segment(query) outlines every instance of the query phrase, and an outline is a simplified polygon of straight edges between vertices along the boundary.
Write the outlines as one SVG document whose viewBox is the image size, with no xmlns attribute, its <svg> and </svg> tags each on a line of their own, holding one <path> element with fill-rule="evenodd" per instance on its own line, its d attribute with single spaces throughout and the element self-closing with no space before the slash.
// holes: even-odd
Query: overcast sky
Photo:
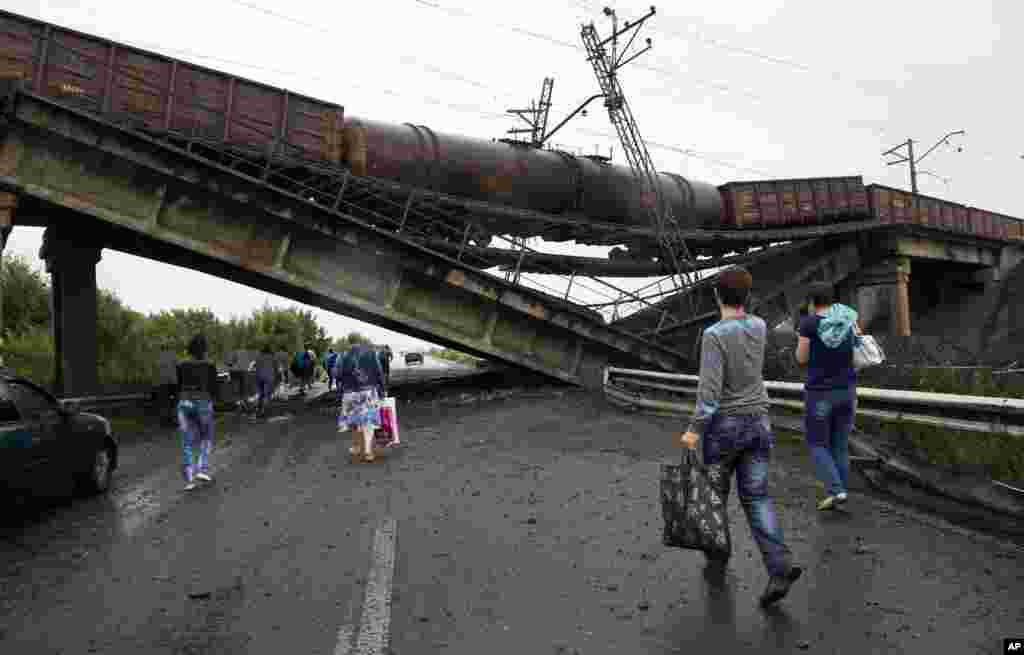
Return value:
<svg viewBox="0 0 1024 655">
<path fill-rule="evenodd" d="M 658 168 L 709 182 L 815 176 L 863 175 L 865 180 L 909 189 L 907 166 L 887 166 L 880 153 L 912 137 L 920 154 L 948 132 L 963 129 L 968 134 L 953 141 L 962 151 L 940 146 L 919 167 L 942 177 L 919 176 L 920 192 L 1024 218 L 1020 64 L 1024 59 L 1024 41 L 1015 33 L 1024 22 L 1024 4 L 1018 0 L 976 0 L 970 3 L 915 0 L 862 0 L 857 3 L 810 0 L 721 0 L 664 5 L 643 29 L 655 47 L 622 72 L 623 85 Z M 580 43 L 579 24 L 594 19 L 603 35 L 610 29 L 598 2 L 563 0 L 377 0 L 370 2 L 295 0 L 177 0 L 172 3 L 102 0 L 88 2 L 4 0 L 8 10 L 342 104 L 347 115 L 428 125 L 436 130 L 489 139 L 502 136 L 515 122 L 504 110 L 524 106 L 538 94 L 543 76 L 555 77 L 552 125 L 597 89 Z M 188 306 L 207 306 L 220 316 L 244 315 L 265 302 L 293 306 L 291 301 L 187 270 L 105 249 L 98 271 L 100 286 L 115 290 L 127 304 L 143 313 Z M 575 120 L 553 139 L 564 149 L 621 153 L 605 113 L 597 104 L 587 117 Z M 422 342 L 314 308 L 334 337 L 356 330 L 398 345 Z M 36 259 L 42 230 L 16 227 L 6 249 Z M 623 18 L 642 16 L 650 3 L 631 1 L 612 4 Z M 608 249 L 579 247 L 569 243 L 544 250 L 602 255 Z"/>
</svg>

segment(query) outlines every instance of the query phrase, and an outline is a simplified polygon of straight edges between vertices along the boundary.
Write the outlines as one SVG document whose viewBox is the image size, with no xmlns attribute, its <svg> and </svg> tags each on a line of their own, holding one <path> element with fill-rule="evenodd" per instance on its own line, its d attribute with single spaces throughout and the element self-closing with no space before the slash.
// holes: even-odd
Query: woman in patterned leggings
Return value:
<svg viewBox="0 0 1024 655">
<path fill-rule="evenodd" d="M 208 347 L 205 336 L 198 334 L 190 341 L 188 349 L 193 359 L 179 363 L 177 367 L 179 386 L 177 413 L 179 429 L 182 435 L 184 465 L 185 491 L 196 489 L 195 479 L 209 482 L 213 479 L 209 474 L 209 462 L 214 436 L 214 423 L 213 400 L 217 382 L 217 372 L 215 366 L 206 359 Z"/>
</svg>

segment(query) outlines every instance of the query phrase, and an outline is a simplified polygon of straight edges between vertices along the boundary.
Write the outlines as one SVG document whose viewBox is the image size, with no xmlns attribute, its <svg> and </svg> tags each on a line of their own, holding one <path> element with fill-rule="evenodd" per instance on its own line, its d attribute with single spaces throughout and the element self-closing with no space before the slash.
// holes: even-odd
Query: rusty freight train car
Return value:
<svg viewBox="0 0 1024 655">
<path fill-rule="evenodd" d="M 721 223 L 722 228 L 774 228 L 821 224 L 835 221 L 870 218 L 870 210 L 867 191 L 860 176 L 845 177 L 788 179 L 751 182 L 731 182 L 719 187 L 724 202 Z"/>
<path fill-rule="evenodd" d="M 1024 241 L 1020 219 L 936 198 L 872 183 L 868 188 L 870 205 L 874 216 L 883 223 L 916 225 L 924 227 L 970 235 L 991 240 L 1008 241 Z"/>
<path fill-rule="evenodd" d="M 219 142 L 233 147 L 302 160 L 342 164 L 343 107 L 298 94 L 8 12 L 0 11 L 0 79 L 20 80 L 28 90 L 116 122 L 136 128 Z"/>
<path fill-rule="evenodd" d="M 590 229 L 590 222 L 649 228 L 652 198 L 644 195 L 631 170 L 606 160 L 512 143 L 443 134 L 421 125 L 398 125 L 346 117 L 338 105 L 0 10 L 0 79 L 20 80 L 30 91 L 136 129 L 197 140 L 245 152 L 264 161 L 283 158 L 291 167 L 352 173 L 480 202 L 470 212 L 483 226 L 472 242 L 485 246 L 489 232 L 614 245 L 623 237 Z M 734 182 L 719 187 L 663 171 L 658 177 L 660 190 L 681 228 L 749 230 L 825 225 L 839 221 L 876 219 L 885 223 L 911 223 L 998 240 L 1024 240 L 1020 223 L 1008 217 L 878 185 L 865 186 L 861 176 Z M 658 256 L 658 243 L 650 239 L 627 243 L 641 257 Z M 572 218 L 556 229 L 517 210 Z"/>
</svg>

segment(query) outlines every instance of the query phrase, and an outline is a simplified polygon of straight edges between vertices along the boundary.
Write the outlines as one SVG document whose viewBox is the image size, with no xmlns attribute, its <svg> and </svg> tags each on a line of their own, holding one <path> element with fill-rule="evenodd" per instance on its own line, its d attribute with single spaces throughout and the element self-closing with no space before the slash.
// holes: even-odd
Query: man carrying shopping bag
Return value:
<svg viewBox="0 0 1024 655">
<path fill-rule="evenodd" d="M 689 484 L 690 495 L 685 502 L 693 502 L 696 509 L 690 510 L 689 518 L 697 518 L 694 511 L 707 515 L 710 509 L 719 506 L 723 517 L 732 471 L 736 472 L 738 493 L 754 540 L 757 544 L 770 577 L 766 590 L 760 598 L 761 605 L 766 607 L 782 599 L 802 573 L 802 568 L 792 564 L 792 553 L 786 545 L 768 490 L 769 465 L 774 439 L 768 414 L 768 398 L 763 378 L 763 366 L 767 332 L 766 321 L 745 312 L 753 280 L 750 273 L 742 267 L 736 267 L 719 274 L 715 290 L 722 319 L 704 331 L 702 342 L 700 374 L 695 414 L 687 432 L 678 436 L 678 444 L 692 451 L 702 439 L 704 468 L 696 465 L 694 453 L 685 453 L 683 470 L 690 470 L 691 481 L 704 479 L 707 483 Z M 703 549 L 713 564 L 724 566 L 730 549 L 707 545 Z M 702 525 L 702 532 L 710 535 L 713 531 Z"/>
</svg>

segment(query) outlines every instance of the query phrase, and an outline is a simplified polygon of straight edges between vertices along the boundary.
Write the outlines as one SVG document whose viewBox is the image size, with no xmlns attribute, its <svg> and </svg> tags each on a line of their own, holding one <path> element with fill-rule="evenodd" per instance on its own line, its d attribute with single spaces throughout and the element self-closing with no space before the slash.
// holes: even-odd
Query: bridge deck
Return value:
<svg viewBox="0 0 1024 655">
<path fill-rule="evenodd" d="M 81 228 L 81 238 L 110 239 L 110 244 L 229 278 L 461 350 L 525 367 L 574 384 L 599 387 L 602 367 L 610 362 L 628 361 L 664 370 L 684 370 L 689 363 L 679 353 L 606 325 L 563 300 L 513 284 L 424 247 L 403 236 L 374 226 L 161 142 L 31 94 L 15 92 L 8 95 L 8 112 L 0 154 L 0 186 L 22 197 L 27 213 L 44 214 L 46 221 Z"/>
</svg>

